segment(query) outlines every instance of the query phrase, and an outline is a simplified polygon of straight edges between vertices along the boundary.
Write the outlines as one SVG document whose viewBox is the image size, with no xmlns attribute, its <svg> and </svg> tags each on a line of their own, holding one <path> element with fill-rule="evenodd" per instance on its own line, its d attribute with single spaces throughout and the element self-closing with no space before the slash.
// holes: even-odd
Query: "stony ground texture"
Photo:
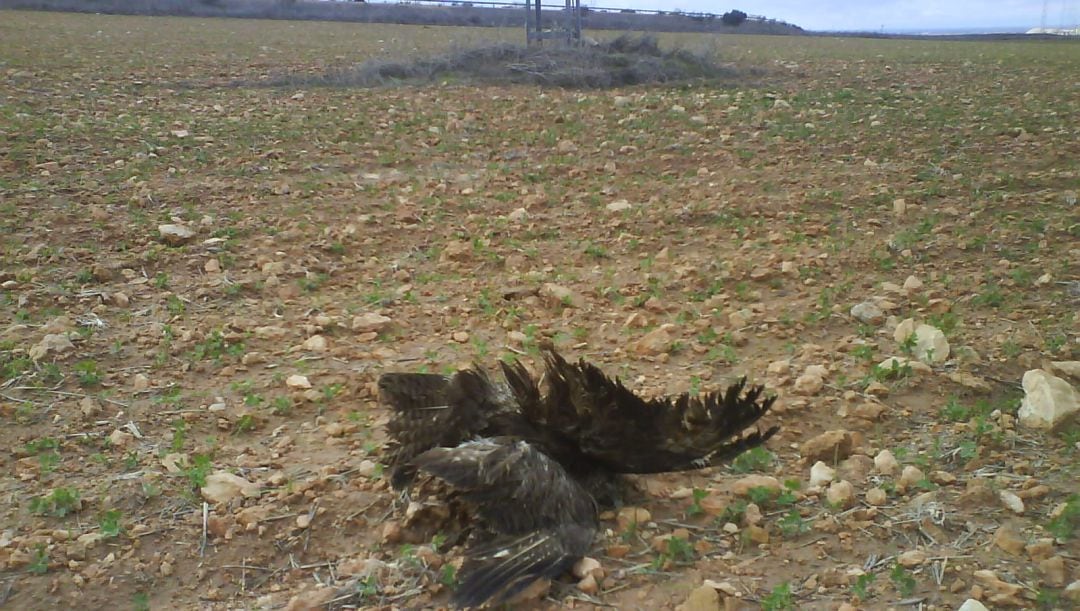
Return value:
<svg viewBox="0 0 1080 611">
<path fill-rule="evenodd" d="M 522 35 L 518 31 L 97 16 L 5 12 L 0 20 L 0 436 L 7 451 L 0 455 L 0 595 L 11 608 L 437 608 L 454 582 L 458 556 L 444 533 L 423 532 L 440 509 L 400 504 L 380 476 L 383 411 L 372 390 L 380 371 L 440 371 L 514 355 L 532 363 L 538 342 L 550 338 L 570 357 L 586 356 L 645 394 L 709 390 L 745 373 L 779 394 L 774 420 L 784 427 L 769 447 L 727 468 L 641 479 L 632 505 L 606 516 L 593 559 L 530 606 L 579 608 L 954 609 L 971 597 L 991 608 L 1068 608 L 1080 593 L 1077 425 L 1065 423 L 1052 433 L 1018 424 L 1021 377 L 1037 367 L 1062 377 L 1079 357 L 1080 165 L 1080 45 L 745 37 L 662 39 L 714 51 L 738 68 L 759 70 L 744 85 L 581 92 L 462 84 L 380 90 L 250 87 L 289 74 L 313 75 L 375 56 L 396 57 Z"/>
</svg>

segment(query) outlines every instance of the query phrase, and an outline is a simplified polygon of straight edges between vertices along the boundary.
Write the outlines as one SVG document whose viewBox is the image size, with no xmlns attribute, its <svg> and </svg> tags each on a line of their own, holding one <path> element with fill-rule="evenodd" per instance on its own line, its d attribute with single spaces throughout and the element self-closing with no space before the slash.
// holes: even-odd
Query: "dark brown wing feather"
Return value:
<svg viewBox="0 0 1080 611">
<path fill-rule="evenodd" d="M 488 531 L 467 549 L 459 586 L 454 595 L 455 604 L 468 607 L 488 602 L 495 604 L 505 602 L 538 578 L 558 576 L 588 551 L 597 527 L 596 506 L 589 494 L 556 462 L 524 441 L 507 438 L 471 440 L 453 448 L 434 448 L 420 455 L 412 462 L 416 467 L 452 485 L 475 510 L 481 519 L 476 525 Z"/>
<path fill-rule="evenodd" d="M 502 408 L 496 390 L 483 372 L 475 369 L 465 369 L 449 377 L 433 374 L 391 373 L 383 374 L 378 380 L 380 399 L 391 408 L 391 417 L 387 427 L 390 439 L 386 449 L 386 462 L 391 468 L 391 484 L 399 489 L 407 485 L 415 475 L 416 468 L 410 464 L 413 458 L 434 447 L 451 447 L 483 433 L 490 415 Z"/>
<path fill-rule="evenodd" d="M 745 378 L 722 391 L 699 396 L 681 395 L 677 397 L 644 400 L 588 362 L 569 363 L 552 349 L 545 352 L 547 393 L 542 396 L 523 368 L 505 367 L 504 373 L 526 419 L 574 441 L 583 456 L 617 473 L 654 473 L 701 468 L 762 444 L 778 431 L 777 427 L 742 435 L 743 431 L 759 420 L 771 408 L 774 398 L 765 398 L 761 386 L 747 386 Z"/>
</svg>

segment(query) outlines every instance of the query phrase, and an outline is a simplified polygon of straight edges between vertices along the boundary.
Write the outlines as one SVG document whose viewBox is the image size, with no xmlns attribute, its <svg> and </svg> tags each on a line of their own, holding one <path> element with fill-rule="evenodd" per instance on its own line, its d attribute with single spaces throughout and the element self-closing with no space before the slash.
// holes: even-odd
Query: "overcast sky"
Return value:
<svg viewBox="0 0 1080 611">
<path fill-rule="evenodd" d="M 1040 26 L 1045 3 L 1047 27 L 1074 26 L 1080 17 L 1080 0 L 958 0 L 624 0 L 582 0 L 586 6 L 603 6 L 721 13 L 734 9 L 781 20 L 812 30 L 839 30 L 888 31 L 975 28 L 993 29 L 1000 28 L 1024 29 Z M 561 0 L 542 0 L 546 3 L 562 4 Z"/>
</svg>

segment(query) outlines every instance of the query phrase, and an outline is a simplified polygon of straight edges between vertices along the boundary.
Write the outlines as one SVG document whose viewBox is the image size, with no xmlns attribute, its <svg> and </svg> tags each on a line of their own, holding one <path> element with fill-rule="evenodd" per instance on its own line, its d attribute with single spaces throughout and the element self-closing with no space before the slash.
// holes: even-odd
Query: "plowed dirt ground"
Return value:
<svg viewBox="0 0 1080 611">
<path fill-rule="evenodd" d="M 645 395 L 714 389 L 744 373 L 779 395 L 774 421 L 784 426 L 769 449 L 726 468 L 640 479 L 637 524 L 607 516 L 593 554 L 603 568 L 595 585 L 564 579 L 532 607 L 839 609 L 954 609 L 971 596 L 991 607 L 1064 608 L 1080 574 L 1078 472 L 1076 425 L 1052 434 L 1017 426 L 1018 384 L 1025 370 L 1080 358 L 1076 284 L 1080 279 L 1080 83 L 1080 44 L 1065 42 L 959 42 L 826 38 L 661 36 L 662 44 L 704 48 L 755 76 L 743 83 L 574 91 L 447 82 L 425 87 L 369 89 L 256 86 L 284 75 L 317 75 L 373 57 L 404 57 L 522 36 L 518 31 L 348 24 L 0 12 L 0 426 L 2 511 L 0 595 L 11 609 L 424 608 L 445 602 L 458 551 L 418 539 L 380 474 L 384 413 L 372 390 L 380 371 L 442 371 L 512 356 L 533 362 L 538 342 L 548 337 L 569 357 L 586 356 Z M 893 331 L 907 317 L 944 331 L 950 354 L 923 355 L 933 366 L 875 367 L 885 359 L 917 352 Z M 850 487 L 811 487 L 803 443 L 830 429 L 851 434 L 824 459 Z M 206 502 L 202 485 L 217 472 L 234 473 L 252 485 L 225 503 Z M 737 481 L 751 472 L 776 478 L 782 493 Z M 872 301 L 883 313 L 860 322 L 849 310 Z M 191 238 L 162 239 L 164 223 L 192 229 Z M 884 449 L 909 470 L 891 472 Z"/>
</svg>

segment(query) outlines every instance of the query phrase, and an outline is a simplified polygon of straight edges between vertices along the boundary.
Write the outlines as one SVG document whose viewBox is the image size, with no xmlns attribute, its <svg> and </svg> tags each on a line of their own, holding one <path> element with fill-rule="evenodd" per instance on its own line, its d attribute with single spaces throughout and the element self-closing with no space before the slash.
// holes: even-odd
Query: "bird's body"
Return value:
<svg viewBox="0 0 1080 611">
<path fill-rule="evenodd" d="M 538 578 L 558 576 L 588 551 L 597 528 L 597 503 L 610 501 L 611 482 L 622 473 L 655 473 L 703 468 L 764 443 L 778 428 L 741 434 L 766 414 L 774 399 L 764 397 L 762 387 L 747 387 L 743 379 L 722 392 L 697 397 L 686 394 L 670 399 L 644 400 L 587 362 L 569 363 L 551 348 L 544 352 L 543 389 L 520 363 L 501 363 L 505 384 L 496 384 L 479 369 L 465 369 L 450 376 L 388 372 L 379 379 L 380 398 L 392 409 L 387 456 L 393 486 L 405 489 L 421 471 L 447 483 L 475 510 L 474 530 L 453 602 L 466 607 L 506 601 Z"/>
</svg>

